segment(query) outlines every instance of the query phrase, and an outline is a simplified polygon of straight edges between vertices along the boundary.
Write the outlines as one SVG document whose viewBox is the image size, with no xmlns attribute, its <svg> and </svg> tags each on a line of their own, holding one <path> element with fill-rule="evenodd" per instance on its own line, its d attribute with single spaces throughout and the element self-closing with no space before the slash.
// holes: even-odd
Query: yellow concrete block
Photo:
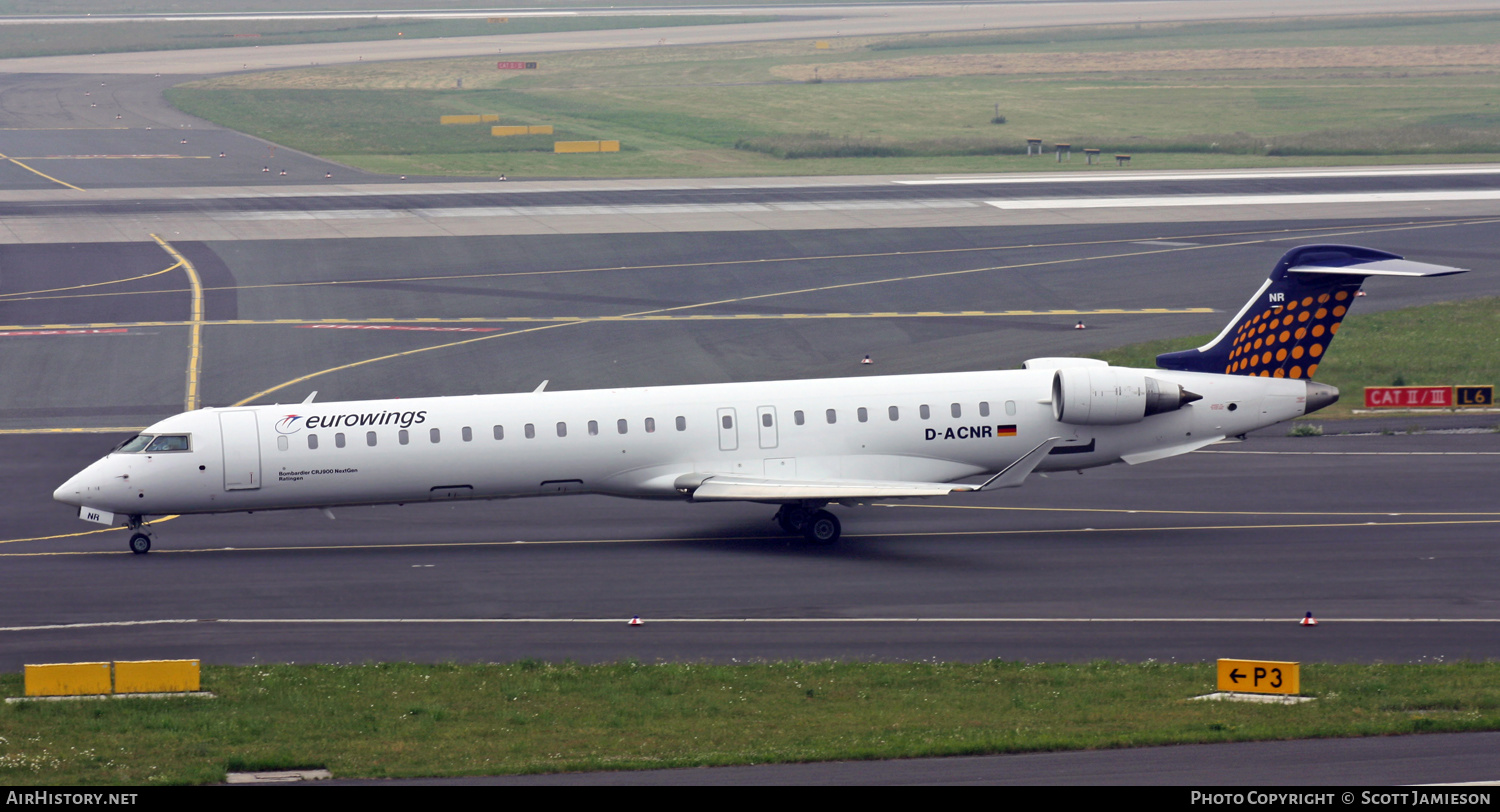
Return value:
<svg viewBox="0 0 1500 812">
<path fill-rule="evenodd" d="M 527 128 L 529 134 L 554 134 L 554 125 L 531 125 Z"/>
<path fill-rule="evenodd" d="M 480 123 L 487 123 L 498 122 L 499 118 L 499 114 L 480 114 Z"/>
<path fill-rule="evenodd" d="M 524 125 L 500 125 L 491 127 L 491 136 L 506 136 L 523 135 L 528 134 L 528 127 Z"/>
<path fill-rule="evenodd" d="M 620 152 L 620 142 L 617 140 L 602 140 L 598 142 L 599 144 L 599 152 Z"/>
<path fill-rule="evenodd" d="M 114 666 L 114 689 L 116 693 L 142 693 L 191 692 L 200 690 L 200 660 L 115 661 Z"/>
<path fill-rule="evenodd" d="M 554 153 L 588 153 L 599 152 L 601 141 L 560 141 L 554 142 Z"/>
<path fill-rule="evenodd" d="M 832 47 L 828 41 L 823 41 L 815 41 L 815 49 L 829 49 Z"/>
<path fill-rule="evenodd" d="M 474 124 L 481 123 L 481 116 L 478 114 L 465 114 L 461 115 L 444 115 L 440 116 L 440 124 L 445 125 L 468 124 Z"/>
<path fill-rule="evenodd" d="M 110 663 L 103 663 L 32 664 L 24 665 L 25 695 L 30 696 L 63 696 L 111 694 Z"/>
</svg>

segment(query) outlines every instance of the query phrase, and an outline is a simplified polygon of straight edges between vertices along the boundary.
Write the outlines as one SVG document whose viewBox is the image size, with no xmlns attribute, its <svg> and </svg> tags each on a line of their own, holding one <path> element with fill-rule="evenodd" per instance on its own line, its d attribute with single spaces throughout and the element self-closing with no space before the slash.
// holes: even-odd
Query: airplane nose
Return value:
<svg viewBox="0 0 1500 812">
<path fill-rule="evenodd" d="M 79 482 L 81 473 L 72 477 L 57 488 L 53 494 L 54 500 L 60 502 L 76 506 L 81 506 L 82 487 Z"/>
</svg>

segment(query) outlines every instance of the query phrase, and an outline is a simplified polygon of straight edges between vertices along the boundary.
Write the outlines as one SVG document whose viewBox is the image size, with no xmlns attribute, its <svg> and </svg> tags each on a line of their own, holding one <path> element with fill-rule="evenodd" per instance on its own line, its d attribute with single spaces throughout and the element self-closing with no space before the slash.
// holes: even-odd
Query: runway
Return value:
<svg viewBox="0 0 1500 812">
<path fill-rule="evenodd" d="M 764 506 L 643 503 L 592 497 L 358 509 L 179 518 L 161 523 L 151 555 L 128 555 L 121 530 L 96 532 L 49 499 L 52 488 L 134 430 L 182 409 L 218 405 L 384 397 L 586 388 L 1014 367 L 1029 357 L 1087 354 L 1134 341 L 1217 332 L 1287 248 L 1311 242 L 1356 243 L 1473 271 L 1439 280 L 1372 280 L 1355 314 L 1494 294 L 1498 175 L 1491 166 L 1116 175 L 1086 179 L 1007 176 L 540 182 L 378 178 L 277 149 L 292 174 L 263 173 L 272 145 L 190 121 L 161 103 L 159 91 L 182 77 L 139 74 L 7 75 L 0 83 L 6 125 L 0 180 L 0 334 L 8 385 L 0 390 L 0 473 L 10 520 L 0 535 L 0 664 L 190 656 L 210 663 L 416 661 L 865 659 L 1198 660 L 1228 657 L 1334 662 L 1423 662 L 1500 657 L 1500 589 L 1494 581 L 1500 449 L 1496 415 L 1403 418 L 1380 426 L 1330 424 L 1322 438 L 1287 438 L 1285 427 L 1172 460 L 1033 479 L 1022 489 L 964 499 L 840 509 L 846 540 L 830 550 L 787 543 Z M 105 109 L 59 91 L 128 85 Z M 1063 202 L 1145 200 L 1093 209 Z M 1310 610 L 1323 622 L 1312 630 L 1296 624 Z"/>
</svg>

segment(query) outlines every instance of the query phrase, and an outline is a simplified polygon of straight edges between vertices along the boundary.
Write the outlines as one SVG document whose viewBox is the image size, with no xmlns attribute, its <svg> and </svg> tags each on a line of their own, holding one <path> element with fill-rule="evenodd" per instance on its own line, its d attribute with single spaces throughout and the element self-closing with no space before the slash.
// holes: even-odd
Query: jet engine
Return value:
<svg viewBox="0 0 1500 812">
<path fill-rule="evenodd" d="M 1174 411 L 1202 397 L 1175 384 L 1145 375 L 1139 370 L 1106 366 L 1065 367 L 1055 371 L 1052 386 L 1052 401 L 1054 416 L 1060 422 L 1076 425 L 1117 425 L 1137 422 L 1150 415 Z"/>
</svg>

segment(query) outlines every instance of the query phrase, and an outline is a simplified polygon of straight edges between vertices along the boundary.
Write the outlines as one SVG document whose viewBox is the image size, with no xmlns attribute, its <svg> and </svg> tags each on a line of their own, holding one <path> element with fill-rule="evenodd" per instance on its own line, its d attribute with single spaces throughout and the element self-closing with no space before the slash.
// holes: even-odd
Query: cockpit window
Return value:
<svg viewBox="0 0 1500 812">
<path fill-rule="evenodd" d="M 187 435 L 163 435 L 155 437 L 145 449 L 147 453 L 177 451 L 189 451 L 189 440 Z"/>
<path fill-rule="evenodd" d="M 146 435 L 142 434 L 134 437 L 126 441 L 114 450 L 119 453 L 133 453 L 142 451 L 156 438 L 152 435 Z"/>
</svg>

